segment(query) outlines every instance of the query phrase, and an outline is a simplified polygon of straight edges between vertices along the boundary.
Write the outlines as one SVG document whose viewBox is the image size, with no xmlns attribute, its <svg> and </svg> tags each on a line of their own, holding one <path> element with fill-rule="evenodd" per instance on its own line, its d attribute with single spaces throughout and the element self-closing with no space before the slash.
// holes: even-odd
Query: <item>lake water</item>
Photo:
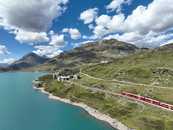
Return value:
<svg viewBox="0 0 173 130">
<path fill-rule="evenodd" d="M 97 120 L 86 113 L 83 109 L 67 104 L 57 101 L 51 100 L 45 95 L 37 91 L 32 88 L 32 80 L 43 74 L 39 73 L 31 73 L 19 72 L 17 73 L 1 73 L 0 76 L 0 130 L 114 130 L 109 125 L 101 121 Z"/>
</svg>

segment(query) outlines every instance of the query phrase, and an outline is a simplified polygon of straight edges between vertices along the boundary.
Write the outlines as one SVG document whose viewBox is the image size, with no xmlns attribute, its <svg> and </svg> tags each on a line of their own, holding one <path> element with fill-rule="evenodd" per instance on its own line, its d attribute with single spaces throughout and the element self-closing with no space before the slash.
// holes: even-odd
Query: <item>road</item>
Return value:
<svg viewBox="0 0 173 130">
<path fill-rule="evenodd" d="M 124 84 L 130 85 L 141 86 L 151 87 L 155 88 L 168 89 L 173 90 L 173 88 L 169 87 L 165 87 L 152 85 L 143 84 L 135 83 L 127 81 L 122 81 L 121 79 L 121 81 L 116 79 L 110 80 L 105 79 L 101 78 L 98 78 L 87 74 L 82 72 L 79 73 L 83 75 L 84 75 L 90 78 L 102 81 L 113 82 Z"/>
<path fill-rule="evenodd" d="M 70 81 L 66 81 L 70 83 L 70 84 L 74 84 L 88 90 L 90 90 L 94 92 L 100 92 L 110 95 L 115 96 L 122 97 L 135 102 L 136 104 L 136 102 L 141 103 L 155 107 L 160 108 L 160 109 L 169 111 L 173 112 L 173 110 L 168 109 L 164 107 L 157 105 L 156 105 L 152 103 L 145 102 L 141 100 L 126 96 L 121 94 L 122 93 L 117 93 L 106 90 L 105 90 L 98 88 L 94 88 L 83 85 L 75 82 Z"/>
</svg>

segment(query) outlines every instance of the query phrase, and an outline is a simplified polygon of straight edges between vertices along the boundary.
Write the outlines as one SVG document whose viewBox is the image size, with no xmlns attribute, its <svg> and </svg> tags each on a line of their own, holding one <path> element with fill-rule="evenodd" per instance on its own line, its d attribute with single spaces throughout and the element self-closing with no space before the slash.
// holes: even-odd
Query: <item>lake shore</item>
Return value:
<svg viewBox="0 0 173 130">
<path fill-rule="evenodd" d="M 114 128 L 120 130 L 132 130 L 117 120 L 112 118 L 109 116 L 102 113 L 95 109 L 94 109 L 83 103 L 82 102 L 80 103 L 73 102 L 68 99 L 66 99 L 55 96 L 48 92 L 43 89 L 45 88 L 40 88 L 33 86 L 34 89 L 38 90 L 47 95 L 48 95 L 48 98 L 51 99 L 56 100 L 69 104 L 80 107 L 82 108 L 92 116 L 99 120 L 104 121 L 106 122 Z"/>
</svg>

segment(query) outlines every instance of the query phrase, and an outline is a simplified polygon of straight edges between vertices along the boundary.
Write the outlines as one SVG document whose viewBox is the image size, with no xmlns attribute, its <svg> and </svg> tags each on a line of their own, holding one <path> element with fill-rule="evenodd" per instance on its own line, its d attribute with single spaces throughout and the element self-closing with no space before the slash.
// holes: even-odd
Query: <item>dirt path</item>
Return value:
<svg viewBox="0 0 173 130">
<path fill-rule="evenodd" d="M 114 82 L 124 84 L 130 85 L 141 86 L 151 87 L 155 88 L 168 89 L 173 90 L 173 88 L 169 87 L 165 87 L 152 85 L 142 84 L 125 81 L 124 81 L 120 80 L 122 81 L 114 79 L 113 80 L 109 80 L 95 77 L 82 72 L 80 72 L 81 74 L 93 79 L 104 81 L 110 82 Z"/>
<path fill-rule="evenodd" d="M 160 106 L 152 103 L 146 102 L 141 100 L 126 96 L 120 93 L 110 92 L 112 91 L 105 90 L 98 88 L 94 88 L 83 85 L 79 83 L 71 82 L 73 81 L 68 81 L 69 83 L 74 84 L 88 90 L 90 90 L 94 92 L 101 92 L 109 95 L 121 97 L 126 98 L 128 100 L 132 100 L 130 101 L 141 103 L 155 107 L 160 108 L 160 109 L 169 111 L 173 112 L 173 110 Z"/>
</svg>

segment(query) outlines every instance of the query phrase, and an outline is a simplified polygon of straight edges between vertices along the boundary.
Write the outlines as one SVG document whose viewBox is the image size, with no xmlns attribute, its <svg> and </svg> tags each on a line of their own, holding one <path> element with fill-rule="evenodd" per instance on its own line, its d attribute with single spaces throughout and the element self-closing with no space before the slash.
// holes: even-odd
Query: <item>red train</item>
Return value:
<svg viewBox="0 0 173 130">
<path fill-rule="evenodd" d="M 143 102 L 144 102 L 158 106 L 171 110 L 173 110 L 173 105 L 158 101 L 159 100 L 156 100 L 146 97 L 131 93 L 127 92 L 122 91 L 124 92 L 120 93 L 124 96 L 126 96 L 135 100 L 135 99 L 140 100 Z"/>
</svg>

